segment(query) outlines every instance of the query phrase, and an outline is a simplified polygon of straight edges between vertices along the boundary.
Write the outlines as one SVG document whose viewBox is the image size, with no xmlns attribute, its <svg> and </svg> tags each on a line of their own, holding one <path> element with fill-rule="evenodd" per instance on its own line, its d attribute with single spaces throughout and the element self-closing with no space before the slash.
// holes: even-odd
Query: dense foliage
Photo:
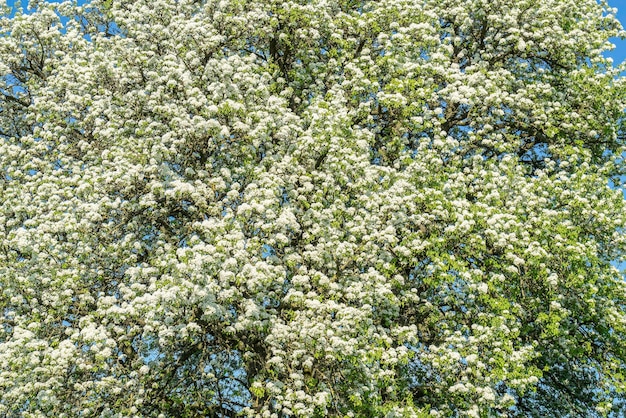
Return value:
<svg viewBox="0 0 626 418">
<path fill-rule="evenodd" d="M 8 417 L 168 417 L 459 416 L 564 417 L 623 416 L 626 381 L 626 285 L 616 266 L 624 258 L 626 211 L 619 178 L 623 174 L 625 81 L 605 53 L 622 29 L 607 4 L 593 0 L 134 0 L 95 0 L 86 4 L 31 2 L 28 12 L 0 11 L 0 265 L 0 415 Z"/>
</svg>

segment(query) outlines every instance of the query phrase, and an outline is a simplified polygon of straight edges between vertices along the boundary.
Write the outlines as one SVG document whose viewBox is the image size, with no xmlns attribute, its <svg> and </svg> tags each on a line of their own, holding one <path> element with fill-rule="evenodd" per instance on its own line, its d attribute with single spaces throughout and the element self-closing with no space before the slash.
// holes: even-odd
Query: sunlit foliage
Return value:
<svg viewBox="0 0 626 418">
<path fill-rule="evenodd" d="M 27 12 L 2 10 L 0 37 L 0 417 L 379 417 L 455 416 L 566 417 L 623 416 L 626 360 L 626 286 L 616 266 L 624 258 L 626 211 L 619 178 L 623 174 L 625 81 L 605 53 L 622 30 L 607 4 L 593 0 L 205 0 L 95 0 L 86 4 L 32 2 Z"/>
</svg>

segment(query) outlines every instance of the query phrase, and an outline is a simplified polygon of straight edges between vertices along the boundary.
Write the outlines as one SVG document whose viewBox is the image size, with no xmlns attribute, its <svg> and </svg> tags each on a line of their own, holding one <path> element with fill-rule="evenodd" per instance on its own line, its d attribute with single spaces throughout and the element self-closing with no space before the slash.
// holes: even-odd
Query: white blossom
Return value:
<svg viewBox="0 0 626 418">
<path fill-rule="evenodd" d="M 522 413 L 567 416 L 574 404 L 581 416 L 620 410 L 624 390 L 626 323 L 624 274 L 611 264 L 624 261 L 626 210 L 619 180 L 624 171 L 623 112 L 626 100 L 621 66 L 604 57 L 612 38 L 624 35 L 612 9 L 598 0 L 495 1 L 473 0 L 377 1 L 93 0 L 84 4 L 33 1 L 26 12 L 0 5 L 0 256 L 0 416 L 248 416 L 252 417 L 369 416 L 513 416 Z"/>
</svg>

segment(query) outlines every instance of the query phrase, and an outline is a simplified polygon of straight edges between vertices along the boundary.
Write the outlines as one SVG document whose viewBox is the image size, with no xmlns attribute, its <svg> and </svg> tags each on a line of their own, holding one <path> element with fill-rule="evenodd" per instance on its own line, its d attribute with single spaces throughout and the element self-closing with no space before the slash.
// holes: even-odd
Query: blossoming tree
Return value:
<svg viewBox="0 0 626 418">
<path fill-rule="evenodd" d="M 0 33 L 0 416 L 119 417 L 509 416 L 513 417 L 622 416 L 626 376 L 626 285 L 616 266 L 624 258 L 626 211 L 619 178 L 623 174 L 625 81 L 605 53 L 622 30 L 606 2 L 593 0 L 133 0 L 94 0 L 86 4 L 31 2 L 28 13 L 2 8 Z"/>
</svg>

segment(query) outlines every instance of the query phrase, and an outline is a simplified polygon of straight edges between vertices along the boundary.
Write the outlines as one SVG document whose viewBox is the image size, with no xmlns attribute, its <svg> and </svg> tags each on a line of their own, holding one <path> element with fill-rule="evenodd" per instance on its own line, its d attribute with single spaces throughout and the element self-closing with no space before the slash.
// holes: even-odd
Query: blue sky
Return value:
<svg viewBox="0 0 626 418">
<path fill-rule="evenodd" d="M 614 60 L 615 64 L 619 63 L 626 60 L 626 40 L 614 39 L 613 41 L 617 47 L 609 54 Z M 622 23 L 623 26 L 626 27 L 626 0 L 609 0 L 609 4 L 614 7 L 618 8 L 617 16 Z"/>
</svg>

